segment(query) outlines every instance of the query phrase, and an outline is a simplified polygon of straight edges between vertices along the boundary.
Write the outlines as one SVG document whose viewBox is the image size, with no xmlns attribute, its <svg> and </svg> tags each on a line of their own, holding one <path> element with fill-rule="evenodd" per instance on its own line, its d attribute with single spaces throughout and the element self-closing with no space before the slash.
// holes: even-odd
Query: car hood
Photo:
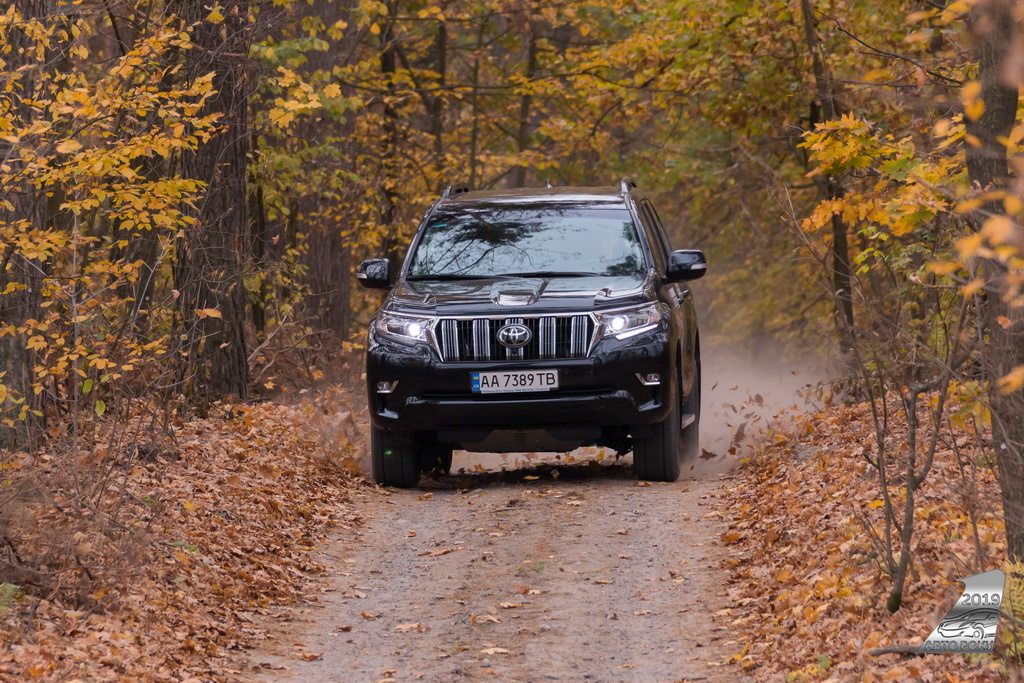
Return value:
<svg viewBox="0 0 1024 683">
<path fill-rule="evenodd" d="M 387 310 L 417 314 L 446 316 L 535 315 L 547 313 L 591 311 L 647 302 L 655 299 L 651 278 L 639 276 L 594 276 L 590 277 L 540 277 L 477 279 L 454 281 L 401 281 L 392 290 L 385 306 Z"/>
</svg>

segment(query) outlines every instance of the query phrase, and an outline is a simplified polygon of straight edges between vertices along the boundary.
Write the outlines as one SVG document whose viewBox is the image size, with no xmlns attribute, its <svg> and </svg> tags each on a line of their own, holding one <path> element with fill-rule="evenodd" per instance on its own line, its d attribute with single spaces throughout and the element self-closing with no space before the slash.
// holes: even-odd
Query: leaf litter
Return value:
<svg viewBox="0 0 1024 683">
<path fill-rule="evenodd" d="M 867 519 L 877 530 L 882 523 L 877 475 L 862 456 L 875 437 L 868 404 L 833 406 L 819 412 L 808 412 L 781 431 L 771 433 L 723 492 L 731 527 L 718 539 L 733 555 L 723 563 L 732 573 L 726 596 L 732 608 L 718 611 L 715 622 L 731 630 L 740 650 L 728 660 L 759 679 L 799 680 L 928 681 L 1005 680 L 1013 676 L 996 657 L 949 654 L 905 657 L 897 654 L 871 655 L 867 651 L 878 646 L 922 643 L 959 594 L 958 578 L 1001 565 L 1006 553 L 995 468 L 977 451 L 968 455 L 983 465 L 978 467 L 972 503 L 980 513 L 976 537 L 971 533 L 957 453 L 951 448 L 938 449 L 932 471 L 918 495 L 914 564 L 901 610 L 891 615 L 885 607 L 891 583 L 861 521 Z M 893 444 L 906 443 L 907 426 L 905 414 L 890 415 L 890 438 Z M 943 437 L 945 443 L 965 444 L 971 441 L 963 427 L 946 426 Z M 987 567 L 975 566 L 977 545 L 985 549 Z"/>
<path fill-rule="evenodd" d="M 0 614 L 0 636 L 7 647 L 0 649 L 0 679 L 162 680 L 236 680 L 240 672 L 232 670 L 229 657 L 261 637 L 256 617 L 272 607 L 310 599 L 324 567 L 313 555 L 318 543 L 333 529 L 349 528 L 359 522 L 351 494 L 364 485 L 352 460 L 364 447 L 361 425 L 346 412 L 344 419 L 335 417 L 350 405 L 346 396 L 337 394 L 316 404 L 286 405 L 270 402 L 253 405 L 214 404 L 215 417 L 176 422 L 174 448 L 153 449 L 175 457 L 124 457 L 114 464 L 122 474 L 107 499 L 133 508 L 108 524 L 111 536 L 123 525 L 136 535 L 130 574 L 106 576 L 89 568 L 105 567 L 103 553 L 111 551 L 102 534 L 81 534 L 79 565 L 66 574 L 69 579 L 91 573 L 92 596 L 84 607 L 65 600 L 27 595 L 5 602 Z M 25 514 L 40 522 L 57 515 L 64 492 L 56 491 L 51 498 L 25 504 Z M 21 473 L 48 467 L 57 457 L 47 453 L 6 456 Z M 296 656 L 309 661 L 321 654 L 304 652 Z"/>
</svg>

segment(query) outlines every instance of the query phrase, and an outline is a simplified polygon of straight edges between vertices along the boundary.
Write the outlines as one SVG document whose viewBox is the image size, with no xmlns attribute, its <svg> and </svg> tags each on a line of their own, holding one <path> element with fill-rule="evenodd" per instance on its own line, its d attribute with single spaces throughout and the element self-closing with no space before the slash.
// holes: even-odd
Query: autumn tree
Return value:
<svg viewBox="0 0 1024 683">
<path fill-rule="evenodd" d="M 979 229 L 988 224 L 987 238 L 995 252 L 1004 244 L 1002 256 L 994 252 L 981 252 L 980 269 L 985 282 L 985 294 L 979 299 L 982 332 L 988 339 L 983 361 L 988 379 L 994 449 L 998 464 L 1009 555 L 1018 561 L 1024 561 L 1024 392 L 1020 388 L 1021 382 L 1000 381 L 1024 370 L 1024 302 L 1018 278 L 1008 267 L 1007 252 L 1024 248 L 1022 227 L 1013 225 L 1013 212 L 1007 210 L 1007 191 L 1011 189 L 1006 145 L 1017 124 L 1018 96 L 1024 73 L 1011 67 L 1015 42 L 1022 38 L 1018 3 L 1010 0 L 985 0 L 973 8 L 968 22 L 977 42 L 978 64 L 977 82 L 971 84 L 969 103 L 976 102 L 976 112 L 968 112 L 966 131 L 974 139 L 965 149 L 968 177 L 973 187 L 991 198 L 980 207 L 974 222 Z M 998 238 L 992 229 L 997 226 L 998 233 L 1016 233 Z"/>
<path fill-rule="evenodd" d="M 248 260 L 249 210 L 246 190 L 249 144 L 247 100 L 251 84 L 248 74 L 248 53 L 252 37 L 248 1 L 241 0 L 211 9 L 199 0 L 186 2 L 184 17 L 192 28 L 191 47 L 187 52 L 187 77 L 194 82 L 212 71 L 215 94 L 205 102 L 204 114 L 217 114 L 221 132 L 182 159 L 182 174 L 205 183 L 206 191 L 196 210 L 197 222 L 186 230 L 178 245 L 175 283 L 180 295 L 182 333 L 189 337 L 185 381 L 192 394 L 210 400 L 231 394 L 244 398 L 248 392 L 248 347 L 245 328 L 247 308 L 243 276 Z"/>
</svg>

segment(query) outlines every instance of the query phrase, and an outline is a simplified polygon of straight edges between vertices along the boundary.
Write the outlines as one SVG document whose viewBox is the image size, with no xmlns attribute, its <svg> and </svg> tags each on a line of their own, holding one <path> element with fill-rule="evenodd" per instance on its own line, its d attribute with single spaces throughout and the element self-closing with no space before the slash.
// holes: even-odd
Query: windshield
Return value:
<svg viewBox="0 0 1024 683">
<path fill-rule="evenodd" d="M 413 256 L 407 276 L 413 279 L 443 278 L 457 276 L 534 276 L 643 275 L 645 263 L 637 232 L 629 212 L 623 208 L 601 209 L 516 207 L 512 209 L 478 211 L 434 216 L 424 232 Z"/>
</svg>

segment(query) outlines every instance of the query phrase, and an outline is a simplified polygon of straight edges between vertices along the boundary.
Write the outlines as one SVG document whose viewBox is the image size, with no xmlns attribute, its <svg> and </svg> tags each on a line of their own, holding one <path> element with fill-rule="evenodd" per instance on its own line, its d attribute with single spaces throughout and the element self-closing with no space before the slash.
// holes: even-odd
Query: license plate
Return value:
<svg viewBox="0 0 1024 683">
<path fill-rule="evenodd" d="M 471 372 L 472 391 L 478 393 L 503 393 L 557 390 L 559 385 L 558 370 L 534 370 L 530 371 Z"/>
</svg>

